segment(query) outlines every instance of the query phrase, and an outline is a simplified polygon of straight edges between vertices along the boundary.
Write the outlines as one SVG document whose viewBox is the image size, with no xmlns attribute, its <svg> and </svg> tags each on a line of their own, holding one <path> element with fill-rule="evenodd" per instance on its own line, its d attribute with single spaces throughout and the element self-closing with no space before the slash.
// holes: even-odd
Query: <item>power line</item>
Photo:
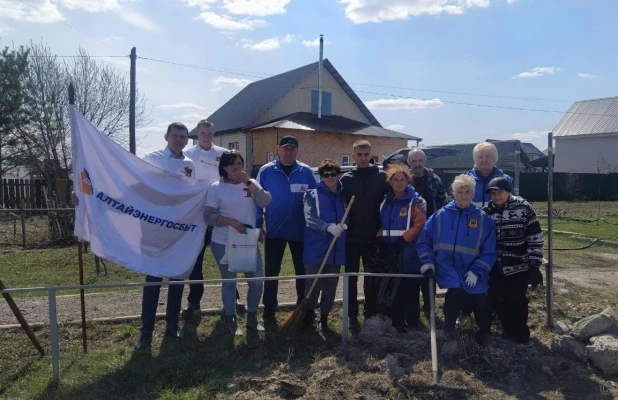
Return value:
<svg viewBox="0 0 618 400">
<path fill-rule="evenodd" d="M 549 99 L 545 98 L 527 97 L 496 95 L 486 94 L 472 93 L 462 92 L 448 91 L 428 89 L 412 88 L 393 86 L 382 85 L 363 83 L 359 83 L 351 82 L 350 85 L 359 85 L 385 88 L 405 90 L 449 94 L 471 96 L 498 98 L 506 99 L 525 100 L 543 101 L 552 102 L 566 102 L 571 103 L 575 101 L 569 100 Z"/>
<path fill-rule="evenodd" d="M 118 53 L 123 54 L 124 52 L 118 50 L 106 43 L 88 34 L 77 28 L 58 18 L 56 18 L 57 21 L 78 32 L 89 38 L 98 42 L 117 52 Z M 30 4 L 23 0 L 17 0 L 24 4 L 42 13 L 44 13 L 44 11 L 37 7 Z"/>
<path fill-rule="evenodd" d="M 49 57 L 62 58 L 127 58 L 131 57 L 128 55 L 124 55 L 120 56 L 116 55 L 112 56 L 92 55 L 54 55 L 50 56 L 46 55 L 33 55 L 29 54 L 28 57 L 37 58 L 45 58 Z"/>
<path fill-rule="evenodd" d="M 568 111 L 553 110 L 533 108 L 516 107 L 487 104 L 473 103 L 444 100 L 439 99 L 441 102 L 449 104 L 470 106 L 505 109 L 523 111 L 528 111 L 552 113 L 583 115 L 614 117 L 618 118 L 618 115 L 614 114 L 572 112 Z M 413 99 L 426 101 L 430 101 L 434 99 L 427 99 L 383 93 L 356 90 L 356 92 L 375 95 L 392 97 L 406 99 Z"/>
<path fill-rule="evenodd" d="M 173 65 L 193 68 L 198 69 L 231 74 L 236 75 L 251 77 L 263 79 L 274 75 L 268 74 L 256 72 L 239 70 L 218 68 L 200 65 L 190 64 L 186 64 L 163 60 L 156 59 L 145 57 L 138 56 L 138 60 L 139 59 Z"/>
</svg>

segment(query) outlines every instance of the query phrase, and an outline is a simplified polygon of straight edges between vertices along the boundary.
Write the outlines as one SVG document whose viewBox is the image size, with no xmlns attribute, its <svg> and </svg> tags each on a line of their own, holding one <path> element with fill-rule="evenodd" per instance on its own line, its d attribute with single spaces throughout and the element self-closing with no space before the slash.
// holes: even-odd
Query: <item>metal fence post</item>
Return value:
<svg viewBox="0 0 618 400">
<path fill-rule="evenodd" d="M 27 241 L 26 238 L 26 225 L 24 207 L 25 209 L 25 200 L 22 198 L 19 205 L 20 211 L 21 222 L 22 230 L 22 245 L 25 250 L 26 248 Z"/>
<path fill-rule="evenodd" d="M 48 289 L 49 313 L 50 333 L 50 338 L 52 361 L 52 379 L 55 384 L 58 384 L 60 379 L 59 368 L 59 355 L 58 332 L 57 319 L 56 296 L 56 290 L 52 288 L 53 289 Z"/>
<path fill-rule="evenodd" d="M 343 278 L 343 290 L 342 313 L 343 318 L 342 325 L 342 344 L 344 347 L 347 343 L 348 339 L 349 320 L 348 322 L 348 310 L 349 304 L 348 300 L 349 294 L 349 277 L 348 273 L 344 273 Z"/>
</svg>

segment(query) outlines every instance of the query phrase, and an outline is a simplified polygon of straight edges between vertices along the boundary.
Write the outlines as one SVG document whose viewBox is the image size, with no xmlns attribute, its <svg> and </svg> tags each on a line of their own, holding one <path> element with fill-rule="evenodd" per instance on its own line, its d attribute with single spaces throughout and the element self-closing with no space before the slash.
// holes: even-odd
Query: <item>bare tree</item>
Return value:
<svg viewBox="0 0 618 400">
<path fill-rule="evenodd" d="M 109 65 L 98 62 L 91 58 L 84 49 L 78 48 L 77 57 L 65 63 L 68 76 L 75 86 L 76 94 L 76 107 L 86 118 L 116 142 L 128 149 L 129 110 L 130 92 L 128 74 L 124 74 Z M 136 127 L 144 126 L 150 122 L 145 97 L 137 91 L 136 98 Z"/>
<path fill-rule="evenodd" d="M 129 82 L 128 75 L 118 71 L 110 66 L 92 59 L 84 49 L 78 49 L 76 57 L 66 61 L 60 61 L 52 52 L 50 46 L 31 42 L 29 49 L 30 53 L 30 67 L 23 84 L 24 90 L 24 102 L 23 107 L 30 117 L 30 122 L 17 128 L 18 147 L 23 155 L 21 159 L 24 164 L 43 178 L 48 188 L 49 204 L 65 203 L 68 196 L 59 197 L 56 183 L 57 179 L 69 179 L 71 162 L 70 129 L 70 119 L 68 113 L 68 98 L 67 91 L 69 83 L 73 83 L 76 90 L 76 108 L 96 126 L 119 144 L 128 147 L 129 107 Z M 150 123 L 144 96 L 138 96 L 136 106 L 136 127 Z M 66 223 L 54 223 L 49 225 L 61 237 L 71 236 Z"/>
</svg>

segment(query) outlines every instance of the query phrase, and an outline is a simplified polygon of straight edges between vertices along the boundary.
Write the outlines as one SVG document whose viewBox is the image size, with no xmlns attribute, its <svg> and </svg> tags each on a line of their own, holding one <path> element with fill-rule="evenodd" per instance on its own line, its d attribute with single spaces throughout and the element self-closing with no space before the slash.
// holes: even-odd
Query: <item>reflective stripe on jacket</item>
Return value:
<svg viewBox="0 0 618 400">
<path fill-rule="evenodd" d="M 331 223 L 339 224 L 345 212 L 345 208 L 347 203 L 347 198 L 342 192 L 342 186 L 339 182 L 337 193 L 331 192 L 322 182 L 318 182 L 316 189 L 310 191 L 306 193 L 304 210 L 306 223 L 304 234 L 304 239 L 303 262 L 307 264 L 314 264 L 321 265 L 328 249 L 332 241 L 333 237 L 326 229 Z M 341 265 L 345 265 L 345 250 L 346 232 L 344 231 L 337 241 L 327 260 L 326 264 Z"/>
<path fill-rule="evenodd" d="M 393 244 L 402 237 L 407 242 L 401 254 L 402 260 L 402 269 L 404 273 L 419 273 L 421 265 L 416 250 L 416 241 L 423 227 L 426 220 L 426 216 L 419 206 L 419 199 L 417 194 L 411 185 L 408 185 L 405 194 L 399 198 L 395 198 L 393 191 L 390 190 L 380 207 L 381 223 L 381 229 L 379 235 L 383 236 L 386 243 Z"/>
<path fill-rule="evenodd" d="M 481 208 L 487 205 L 491 199 L 490 193 L 484 193 L 490 181 L 494 178 L 503 176 L 507 178 L 512 187 L 513 185 L 513 178 L 506 174 L 500 169 L 496 167 L 494 167 L 491 173 L 486 177 L 482 177 L 479 172 L 477 168 L 475 167 L 468 172 L 468 175 L 474 178 L 476 182 L 475 191 L 475 195 L 473 201 L 477 207 Z"/>
<path fill-rule="evenodd" d="M 436 268 L 436 281 L 441 288 L 463 288 L 470 294 L 487 293 L 489 278 L 489 273 L 496 260 L 496 231 L 493 219 L 473 204 L 464 209 L 458 209 L 454 200 L 434 214 L 428 219 L 417 241 L 417 250 L 422 263 L 433 263 Z M 473 289 L 465 285 L 465 276 L 468 271 L 472 271 L 479 278 L 476 285 Z"/>
<path fill-rule="evenodd" d="M 261 186 L 272 195 L 272 201 L 265 210 L 267 238 L 279 238 L 299 241 L 303 240 L 305 223 L 303 205 L 303 196 L 307 191 L 316 187 L 316 182 L 310 167 L 296 160 L 288 178 L 284 172 L 278 159 L 261 167 L 256 179 Z M 263 209 L 257 208 L 256 227 L 262 227 L 263 221 Z"/>
</svg>

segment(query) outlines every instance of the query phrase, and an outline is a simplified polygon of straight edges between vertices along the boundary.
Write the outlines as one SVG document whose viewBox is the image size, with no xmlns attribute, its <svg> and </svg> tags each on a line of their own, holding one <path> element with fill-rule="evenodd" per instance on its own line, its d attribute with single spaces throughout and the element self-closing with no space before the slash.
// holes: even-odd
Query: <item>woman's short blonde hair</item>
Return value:
<svg viewBox="0 0 618 400">
<path fill-rule="evenodd" d="M 398 173 L 400 173 L 404 175 L 408 181 L 412 180 L 413 176 L 408 166 L 398 163 L 392 163 L 388 168 L 386 172 L 386 182 L 390 182 L 394 175 Z"/>
<path fill-rule="evenodd" d="M 454 180 L 451 185 L 451 189 L 453 194 L 462 188 L 467 186 L 472 192 L 475 192 L 476 182 L 470 175 L 462 174 L 457 176 Z"/>
<path fill-rule="evenodd" d="M 489 142 L 481 142 L 476 145 L 473 150 L 473 158 L 475 165 L 478 152 L 485 150 L 488 150 L 492 152 L 494 157 L 494 162 L 497 162 L 498 158 L 498 153 L 497 149 L 495 145 Z"/>
</svg>

